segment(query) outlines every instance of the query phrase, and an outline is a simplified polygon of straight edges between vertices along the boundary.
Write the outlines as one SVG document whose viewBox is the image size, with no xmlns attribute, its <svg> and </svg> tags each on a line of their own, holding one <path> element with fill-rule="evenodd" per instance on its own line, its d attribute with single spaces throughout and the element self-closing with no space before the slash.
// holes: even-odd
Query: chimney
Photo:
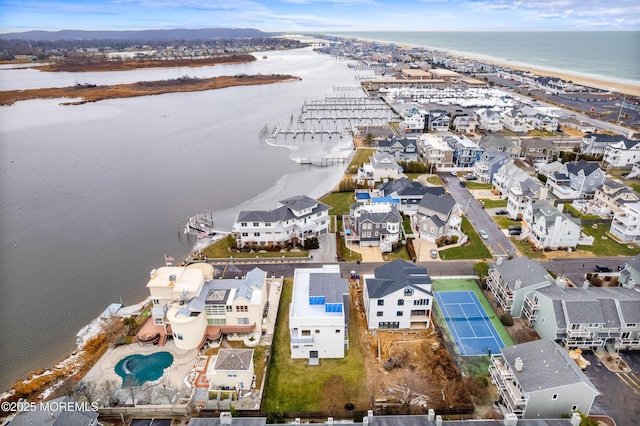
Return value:
<svg viewBox="0 0 640 426">
<path fill-rule="evenodd" d="M 538 199 L 542 200 L 546 200 L 548 197 L 548 187 L 544 186 L 545 187 L 541 187 L 538 194 Z"/>
<path fill-rule="evenodd" d="M 503 256 L 497 256 L 496 263 L 497 266 L 502 265 L 504 258 L 503 260 Z"/>
<path fill-rule="evenodd" d="M 524 364 L 521 358 L 519 357 L 517 357 L 514 362 L 514 367 L 516 370 L 516 371 L 520 372 L 523 370 Z"/>
<path fill-rule="evenodd" d="M 565 287 L 566 289 L 567 281 L 564 277 L 560 278 L 560 277 L 556 279 L 556 283 L 558 287 L 564 289 Z"/>
<path fill-rule="evenodd" d="M 579 413 L 578 412 L 574 412 L 571 417 L 570 422 L 572 426 L 579 426 L 581 422 L 581 417 Z"/>
<path fill-rule="evenodd" d="M 373 410 L 369 410 L 368 409 L 366 418 L 368 419 L 368 423 L 371 424 L 373 423 L 374 413 L 373 415 Z"/>
<path fill-rule="evenodd" d="M 583 285 L 583 289 L 585 289 L 589 288 L 590 283 L 589 280 L 584 280 Z"/>
<path fill-rule="evenodd" d="M 428 420 L 429 422 L 433 422 L 435 418 L 435 413 L 434 409 L 430 408 L 428 410 Z"/>
<path fill-rule="evenodd" d="M 365 425 L 369 425 L 369 421 L 368 417 L 364 416 L 366 417 L 363 417 L 362 424 Z"/>
<path fill-rule="evenodd" d="M 328 425 L 332 425 L 334 424 L 334 420 L 333 417 L 328 417 L 327 422 Z"/>
<path fill-rule="evenodd" d="M 293 422 L 293 424 L 299 425 L 300 423 L 301 425 L 301 421 L 300 418 L 295 418 Z"/>
<path fill-rule="evenodd" d="M 223 425 L 231 425 L 232 423 L 232 417 L 230 412 L 221 412 L 220 415 L 220 424 Z"/>
<path fill-rule="evenodd" d="M 504 426 L 516 426 L 518 421 L 518 418 L 516 414 L 512 413 L 507 413 L 504 418 L 503 422 Z"/>
<path fill-rule="evenodd" d="M 436 426 L 442 426 L 442 417 L 441 415 L 437 415 L 436 418 L 435 422 Z"/>
<path fill-rule="evenodd" d="M 156 269 L 152 269 L 150 272 L 150 278 L 155 278 L 157 274 L 157 270 Z"/>
<path fill-rule="evenodd" d="M 516 279 L 514 286 L 515 289 L 517 290 L 521 288 L 522 283 L 520 279 Z"/>
</svg>

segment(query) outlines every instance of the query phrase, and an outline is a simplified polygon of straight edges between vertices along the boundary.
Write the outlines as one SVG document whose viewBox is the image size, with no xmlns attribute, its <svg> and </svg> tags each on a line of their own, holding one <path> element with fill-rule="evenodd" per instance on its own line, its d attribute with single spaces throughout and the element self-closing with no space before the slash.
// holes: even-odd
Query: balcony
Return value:
<svg viewBox="0 0 640 426">
<path fill-rule="evenodd" d="M 636 348 L 636 349 L 640 348 L 640 337 L 636 338 L 629 338 L 617 337 L 615 340 L 618 345 L 621 346 L 625 347 Z"/>
<path fill-rule="evenodd" d="M 569 336 L 569 338 L 584 338 L 589 337 L 593 334 L 590 331 L 581 329 L 576 330 L 568 328 L 567 327 L 566 332 L 567 336 Z"/>
</svg>

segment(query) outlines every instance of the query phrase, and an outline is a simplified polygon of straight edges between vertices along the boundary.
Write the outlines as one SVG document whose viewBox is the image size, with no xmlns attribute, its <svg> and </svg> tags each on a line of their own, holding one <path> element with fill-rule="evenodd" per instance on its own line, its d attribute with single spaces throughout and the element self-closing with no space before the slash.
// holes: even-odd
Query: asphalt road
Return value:
<svg viewBox="0 0 640 426">
<path fill-rule="evenodd" d="M 446 173 L 439 173 L 440 177 L 447 180 L 446 187 L 455 200 L 463 209 L 469 220 L 476 230 L 485 230 L 488 235 L 488 239 L 483 241 L 489 248 L 493 255 L 504 256 L 516 255 L 516 251 L 514 245 L 487 213 L 479 202 L 473 198 L 467 187 L 461 187 L 459 178 Z"/>
</svg>

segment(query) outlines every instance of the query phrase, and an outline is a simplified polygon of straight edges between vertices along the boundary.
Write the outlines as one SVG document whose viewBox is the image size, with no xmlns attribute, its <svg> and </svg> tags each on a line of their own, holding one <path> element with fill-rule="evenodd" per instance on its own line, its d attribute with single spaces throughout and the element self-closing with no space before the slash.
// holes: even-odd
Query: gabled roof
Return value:
<svg viewBox="0 0 640 426">
<path fill-rule="evenodd" d="M 421 285 L 431 285 L 432 282 L 426 268 L 398 259 L 394 261 L 374 269 L 374 278 L 370 278 L 366 280 L 366 286 L 369 298 L 381 298 L 408 286 L 424 293 L 428 295 L 433 296 L 431 292 L 419 287 Z"/>
<path fill-rule="evenodd" d="M 97 411 L 68 408 L 69 407 L 75 407 L 77 403 L 68 396 L 64 396 L 46 402 L 47 405 L 40 403 L 36 405 L 32 410 L 29 405 L 29 410 L 18 412 L 14 418 L 9 422 L 13 426 L 29 426 L 36 425 L 59 426 L 86 426 L 92 424 L 96 421 L 98 415 Z"/>
<path fill-rule="evenodd" d="M 580 369 L 575 361 L 571 358 L 566 350 L 552 340 L 542 339 L 513 346 L 501 348 L 501 352 L 507 362 L 512 368 L 513 373 L 519 384 L 526 393 L 532 393 L 578 383 L 584 383 L 597 395 L 598 391 L 588 378 Z M 514 367 L 516 357 L 523 361 L 522 371 L 517 371 Z"/>
<path fill-rule="evenodd" d="M 320 203 L 318 201 L 313 199 L 305 195 L 298 195 L 279 201 L 282 205 L 296 211 L 300 211 L 308 208 L 312 208 Z"/>
<path fill-rule="evenodd" d="M 231 371 L 245 371 L 250 369 L 253 356 L 253 349 L 229 349 L 221 348 L 218 353 L 214 366 L 214 370 Z"/>
<path fill-rule="evenodd" d="M 448 216 L 457 203 L 450 194 L 444 194 L 439 196 L 427 193 L 426 193 L 418 205 L 420 210 L 425 210 L 434 212 Z"/>
<path fill-rule="evenodd" d="M 515 284 L 516 280 L 520 280 L 521 288 L 525 288 L 530 286 L 543 284 L 547 285 L 554 284 L 554 280 L 544 268 L 536 260 L 527 258 L 523 256 L 508 260 L 504 262 L 500 265 L 496 265 L 495 268 L 503 279 L 511 291 L 515 290 Z"/>
<path fill-rule="evenodd" d="M 292 210 L 298 211 L 317 205 L 308 215 L 313 215 L 323 211 L 329 210 L 330 206 L 303 195 L 301 196 L 293 197 L 280 201 L 282 205 L 273 210 L 263 211 L 240 211 L 235 222 L 274 222 L 285 221 L 296 218 Z"/>
<path fill-rule="evenodd" d="M 565 164 L 565 167 L 568 173 L 576 175 L 581 171 L 583 171 L 584 175 L 588 176 L 600 168 L 598 162 L 588 162 L 584 160 L 581 160 L 577 162 L 570 162 Z"/>
<path fill-rule="evenodd" d="M 436 195 L 443 194 L 445 192 L 443 187 L 427 187 L 419 183 L 403 177 L 403 178 L 390 181 L 380 184 L 378 188 L 386 197 L 396 192 L 399 196 L 422 195 L 428 192 Z"/>
</svg>

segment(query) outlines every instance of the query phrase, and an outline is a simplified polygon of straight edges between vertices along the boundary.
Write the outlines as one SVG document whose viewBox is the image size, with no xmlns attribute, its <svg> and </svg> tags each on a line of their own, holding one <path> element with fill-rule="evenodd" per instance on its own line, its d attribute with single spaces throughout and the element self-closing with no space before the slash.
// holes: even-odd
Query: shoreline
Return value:
<svg viewBox="0 0 640 426">
<path fill-rule="evenodd" d="M 578 72 L 567 70 L 561 70 L 545 69 L 539 66 L 515 62 L 511 62 L 507 60 L 498 58 L 490 58 L 482 55 L 465 52 L 453 51 L 445 49 L 418 45 L 399 43 L 394 43 L 401 50 L 409 51 L 415 48 L 426 49 L 442 53 L 455 58 L 484 62 L 488 64 L 507 67 L 515 70 L 528 71 L 541 76 L 554 77 L 570 80 L 575 83 L 586 86 L 608 91 L 613 91 L 617 93 L 640 97 L 640 86 L 632 83 L 608 79 L 605 77 L 588 76 L 582 75 Z M 359 42 L 371 43 L 372 42 L 388 45 L 394 42 L 360 38 L 361 37 L 345 37 L 336 35 L 335 37 L 346 39 L 352 38 Z"/>
</svg>

